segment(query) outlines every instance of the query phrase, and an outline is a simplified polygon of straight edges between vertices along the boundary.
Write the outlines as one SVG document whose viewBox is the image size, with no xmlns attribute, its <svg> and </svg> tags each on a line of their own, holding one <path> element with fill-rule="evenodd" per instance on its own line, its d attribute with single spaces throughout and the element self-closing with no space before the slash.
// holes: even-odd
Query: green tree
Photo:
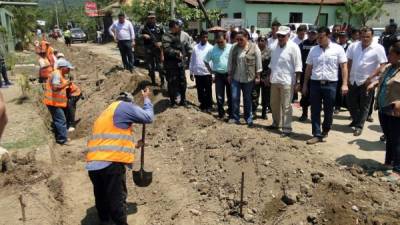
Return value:
<svg viewBox="0 0 400 225">
<path fill-rule="evenodd" d="M 363 26 L 371 19 L 375 19 L 379 18 L 382 14 L 387 14 L 387 12 L 382 8 L 385 1 L 381 0 L 361 0 L 357 1 L 351 0 L 345 0 L 345 4 L 344 8 L 340 9 L 338 9 L 337 14 L 338 17 L 342 19 L 347 18 L 347 21 L 350 25 L 351 19 L 356 18 Z"/>
<path fill-rule="evenodd" d="M 134 21 L 143 22 L 146 20 L 147 12 L 151 10 L 156 12 L 157 16 L 157 20 L 162 23 L 166 23 L 170 19 L 171 11 L 171 0 L 150 0 L 144 1 L 138 0 L 134 0 L 132 6 L 128 6 L 123 8 L 124 11 L 133 18 Z M 176 9 L 175 7 L 177 17 L 181 18 L 185 21 L 204 21 L 204 16 L 200 9 L 196 8 L 188 7 L 188 5 L 181 0 L 176 0 Z M 221 11 L 218 9 L 214 9 L 210 10 L 206 10 L 211 20 L 215 20 L 218 19 Z"/>
<path fill-rule="evenodd" d="M 33 42 L 34 35 L 33 33 L 36 27 L 37 14 L 37 10 L 36 8 L 28 7 L 12 7 L 8 8 L 10 9 L 14 16 L 13 22 L 13 26 L 17 40 L 22 44 L 22 48 L 27 48 L 29 44 Z"/>
</svg>

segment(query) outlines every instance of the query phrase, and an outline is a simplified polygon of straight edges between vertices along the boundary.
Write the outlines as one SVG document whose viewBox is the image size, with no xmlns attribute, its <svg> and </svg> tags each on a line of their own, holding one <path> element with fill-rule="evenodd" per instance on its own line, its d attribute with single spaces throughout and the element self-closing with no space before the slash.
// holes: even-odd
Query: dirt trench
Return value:
<svg viewBox="0 0 400 225">
<path fill-rule="evenodd" d="M 286 225 L 316 224 L 333 225 L 396 225 L 400 224 L 400 186 L 381 181 L 379 171 L 372 173 L 356 166 L 340 166 L 324 157 L 324 153 L 316 147 L 309 147 L 297 141 L 279 138 L 277 134 L 268 132 L 261 125 L 251 130 L 244 126 L 230 125 L 218 120 L 212 115 L 201 113 L 196 107 L 172 109 L 168 108 L 165 92 L 156 87 L 152 87 L 154 94 L 152 99 L 155 106 L 156 121 L 147 128 L 146 169 L 154 172 L 154 182 L 149 188 L 138 188 L 133 185 L 131 171 L 127 171 L 128 197 L 128 224 L 147 225 L 207 225 L 224 224 L 228 225 L 251 224 Z M 115 97 L 120 91 L 131 91 L 135 93 L 137 102 L 141 104 L 139 90 L 148 83 L 145 70 L 139 69 L 138 74 L 132 74 L 119 70 L 116 66 L 119 62 L 108 58 L 104 55 L 96 55 L 84 49 L 73 48 L 67 49 L 57 44 L 58 49 L 77 67 L 73 77 L 84 91 L 85 100 L 79 101 L 77 115 L 80 120 L 76 131 L 72 135 L 73 140 L 70 146 L 60 146 L 56 145 L 52 148 L 54 165 L 27 163 L 27 167 L 36 166 L 41 173 L 51 168 L 49 174 L 41 175 L 25 184 L 15 182 L 7 183 L 7 190 L 14 188 L 47 190 L 48 196 L 42 200 L 47 207 L 37 207 L 38 214 L 50 217 L 50 222 L 41 224 L 86 225 L 93 225 L 98 223 L 90 181 L 85 170 L 84 153 L 86 141 L 95 118 Z M 240 191 L 240 178 L 243 171 L 245 175 L 244 204 L 244 218 L 238 216 Z M 189 90 L 189 100 L 196 104 L 194 90 Z M 141 127 L 135 126 L 136 139 L 139 139 Z M 27 220 L 25 224 L 39 224 L 32 220 Z M 10 210 L 10 214 L 20 214 L 18 210 Z M 35 171 L 26 170 L 28 178 Z M 46 111 L 43 107 L 41 115 L 45 115 Z M 133 169 L 139 168 L 136 162 Z"/>
</svg>

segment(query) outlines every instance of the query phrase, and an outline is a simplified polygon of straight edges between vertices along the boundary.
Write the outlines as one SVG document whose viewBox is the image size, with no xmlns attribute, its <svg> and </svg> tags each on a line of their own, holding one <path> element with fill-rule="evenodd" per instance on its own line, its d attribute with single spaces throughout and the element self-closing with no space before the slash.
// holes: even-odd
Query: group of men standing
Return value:
<svg viewBox="0 0 400 225">
<path fill-rule="evenodd" d="M 182 30 L 184 24 L 182 20 L 178 19 L 169 21 L 169 31 L 165 32 L 164 28 L 160 25 L 156 23 L 156 16 L 154 11 L 149 11 L 145 25 L 139 30 L 139 36 L 143 39 L 145 51 L 145 62 L 153 85 L 156 85 L 156 81 L 155 72 L 158 71 L 160 78 L 160 86 L 164 87 L 166 79 L 168 82 L 168 91 L 171 102 L 171 106 L 183 105 L 187 105 L 186 98 L 186 91 L 187 85 L 185 73 L 185 69 L 192 51 L 192 37 Z M 109 31 L 118 45 L 124 66 L 124 68 L 132 72 L 134 68 L 134 61 L 133 48 L 135 45 L 135 31 L 131 22 L 125 19 L 125 14 L 120 13 L 117 21 L 110 26 Z"/>
<path fill-rule="evenodd" d="M 262 118 L 267 118 L 267 112 L 271 109 L 273 121 L 269 129 L 281 129 L 282 137 L 290 136 L 292 132 L 292 106 L 293 96 L 298 92 L 303 93 L 300 101 L 303 111 L 300 121 L 306 121 L 308 117 L 308 110 L 311 105 L 311 120 L 313 137 L 306 143 L 313 144 L 324 141 L 332 127 L 334 111 L 345 104 L 349 109 L 352 122 L 348 125 L 354 129 L 354 136 L 361 135 L 365 122 L 370 114 L 371 103 L 375 93 L 367 91 L 366 85 L 387 61 L 386 55 L 383 46 L 373 41 L 373 28 L 363 27 L 360 31 L 360 40 L 354 40 L 351 44 L 347 38 L 342 38 L 348 34 L 341 30 L 332 35 L 330 29 L 323 27 L 316 29 L 312 28 L 308 31 L 303 27 L 299 27 L 297 36 L 291 37 L 291 28 L 274 23 L 270 38 L 261 35 L 254 41 L 250 32 L 244 35 L 247 42 L 241 48 L 242 31 L 236 32 L 236 37 L 232 38 L 232 45 L 226 42 L 226 36 L 221 34 L 216 35 L 214 47 L 207 42 L 208 32 L 202 32 L 198 44 L 194 47 L 189 68 L 192 79 L 196 79 L 200 109 L 209 112 L 211 108 L 211 85 L 214 80 L 216 89 L 218 114 L 220 118 L 224 117 L 225 112 L 224 108 L 225 92 L 228 97 L 228 118 L 235 123 L 239 123 L 238 110 L 235 106 L 237 88 L 243 92 L 243 98 L 246 124 L 252 126 L 252 117 L 256 115 L 260 93 L 262 94 Z M 249 105 L 248 93 L 252 92 L 253 105 Z M 321 110 L 324 110 L 324 119 L 321 125 Z M 241 73 L 236 75 L 229 70 L 237 71 L 238 67 Z M 241 53 L 246 58 L 242 62 Z M 249 68 L 255 72 L 249 73 Z"/>
<path fill-rule="evenodd" d="M 180 19 L 170 21 L 168 33 L 156 23 L 154 12 L 149 12 L 147 22 L 140 32 L 146 48 L 146 63 L 152 83 L 155 84 L 155 71 L 159 72 L 162 87 L 165 77 L 168 82 L 168 90 L 171 106 L 186 105 L 186 84 L 185 67 L 189 62 L 190 77 L 196 84 L 201 110 L 207 112 L 212 111 L 212 84 L 215 83 L 218 117 L 225 118 L 225 98 L 228 98 L 228 120 L 239 124 L 239 112 L 240 92 L 243 92 L 243 98 L 246 123 L 251 126 L 256 115 L 260 95 L 262 109 L 261 118 L 268 119 L 267 113 L 271 110 L 273 121 L 269 129 L 281 129 L 283 138 L 292 134 L 292 116 L 293 112 L 291 104 L 299 92 L 303 93 L 300 102 L 303 112 L 300 121 L 307 121 L 309 108 L 311 106 L 312 139 L 308 141 L 309 145 L 320 142 L 327 136 L 332 126 L 333 116 L 343 105 L 347 105 L 353 122 L 349 126 L 354 127 L 354 136 L 359 136 L 369 115 L 374 93 L 366 91 L 365 83 L 369 77 L 387 62 L 385 50 L 379 43 L 373 43 L 373 29 L 366 27 L 360 30 L 360 40 L 353 40 L 352 44 L 348 41 L 346 32 L 335 26 L 332 35 L 330 29 L 322 27 L 318 29 L 301 26 L 297 29 L 297 34 L 293 34 L 290 28 L 276 23 L 272 24 L 272 31 L 269 37 L 256 33 L 253 29 L 242 34 L 238 30 L 229 30 L 230 44 L 223 33 L 215 35 L 215 47 L 208 43 L 208 35 L 206 31 L 201 32 L 198 42 L 194 45 L 191 37 L 182 30 L 183 23 Z M 109 28 L 119 44 L 124 63 L 128 69 L 134 67 L 129 64 L 131 56 L 127 52 L 129 48 L 134 45 L 134 33 L 131 22 L 126 22 L 121 14 L 119 20 Z M 324 110 L 324 120 L 321 125 L 321 110 Z M 124 36 L 131 40 L 126 42 Z M 245 40 L 241 42 L 242 35 Z M 123 59 L 127 54 L 127 60 Z"/>
</svg>

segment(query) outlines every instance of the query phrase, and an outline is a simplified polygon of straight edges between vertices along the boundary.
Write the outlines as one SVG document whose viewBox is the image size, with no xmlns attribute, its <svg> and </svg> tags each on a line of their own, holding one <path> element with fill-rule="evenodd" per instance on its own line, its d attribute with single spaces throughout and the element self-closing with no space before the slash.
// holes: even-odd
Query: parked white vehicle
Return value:
<svg viewBox="0 0 400 225">
<path fill-rule="evenodd" d="M 379 39 L 383 33 L 385 29 L 386 28 L 373 28 L 374 34 L 373 38 L 373 42 L 378 43 L 379 41 Z"/>
</svg>

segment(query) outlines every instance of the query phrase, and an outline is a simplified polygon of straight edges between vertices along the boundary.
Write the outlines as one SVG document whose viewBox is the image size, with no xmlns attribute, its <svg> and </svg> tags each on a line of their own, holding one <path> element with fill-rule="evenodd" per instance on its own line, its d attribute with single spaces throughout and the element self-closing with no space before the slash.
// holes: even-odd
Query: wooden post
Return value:
<svg viewBox="0 0 400 225">
<path fill-rule="evenodd" d="M 324 0 L 321 0 L 317 16 L 315 22 L 314 26 L 315 25 L 318 26 L 319 24 L 319 20 L 323 4 Z"/>
<path fill-rule="evenodd" d="M 26 204 L 24 203 L 22 194 L 20 194 L 18 200 L 19 198 L 20 206 L 21 206 L 22 220 L 24 222 L 26 221 L 26 217 L 25 210 Z"/>
</svg>

